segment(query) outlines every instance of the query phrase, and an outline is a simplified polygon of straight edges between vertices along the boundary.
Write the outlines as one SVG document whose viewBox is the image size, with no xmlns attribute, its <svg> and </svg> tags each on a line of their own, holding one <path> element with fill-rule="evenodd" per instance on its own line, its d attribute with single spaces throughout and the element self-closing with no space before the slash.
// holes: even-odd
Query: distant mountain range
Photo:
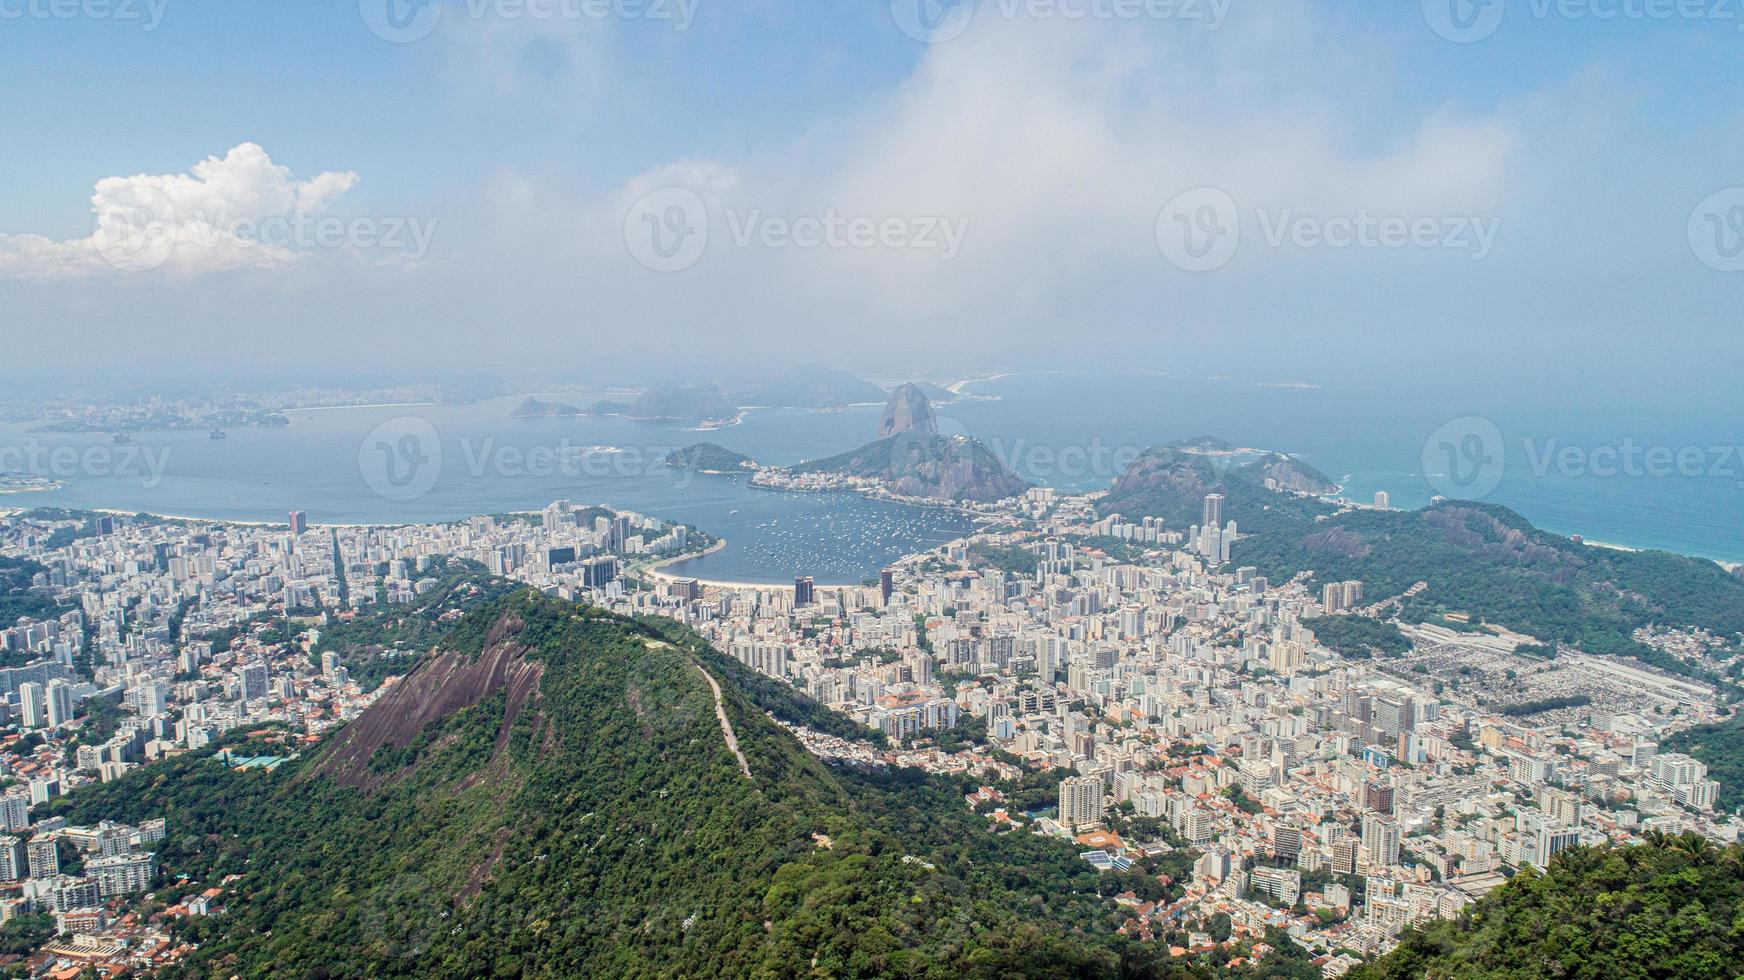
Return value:
<svg viewBox="0 0 1744 980">
<path fill-rule="evenodd" d="M 602 400 L 586 408 L 585 415 L 619 415 L 642 420 L 688 421 L 706 425 L 719 425 L 738 420 L 741 407 L 790 408 L 820 410 L 885 400 L 884 390 L 847 372 L 813 364 L 726 384 L 717 382 L 687 385 L 655 385 L 630 402 Z M 566 414 L 585 414 L 580 410 Z"/>
<path fill-rule="evenodd" d="M 886 401 L 889 392 L 848 372 L 815 363 L 725 382 L 653 385 L 632 401 L 600 400 L 584 408 L 560 402 L 545 402 L 529 396 L 513 413 L 515 417 L 604 416 L 618 415 L 641 420 L 687 421 L 718 426 L 738 419 L 742 407 L 830 410 Z M 958 395 L 948 389 L 927 381 L 904 386 L 918 391 L 931 402 L 953 401 Z"/>
<path fill-rule="evenodd" d="M 764 407 L 818 409 L 837 408 L 856 404 L 875 403 L 885 400 L 887 393 L 877 385 L 859 378 L 848 372 L 816 364 L 810 364 L 797 368 L 781 371 L 731 387 L 732 395 L 740 405 Z"/>
</svg>

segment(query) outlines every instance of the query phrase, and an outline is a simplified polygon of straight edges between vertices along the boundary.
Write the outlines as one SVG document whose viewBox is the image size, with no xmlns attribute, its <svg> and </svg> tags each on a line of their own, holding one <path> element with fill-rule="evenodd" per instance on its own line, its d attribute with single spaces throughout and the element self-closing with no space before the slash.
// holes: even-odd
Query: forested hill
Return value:
<svg viewBox="0 0 1744 980">
<path fill-rule="evenodd" d="M 469 613 L 426 661 L 351 725 L 277 771 L 232 771 L 207 754 L 182 756 L 54 802 L 72 820 L 168 818 L 170 833 L 159 853 L 165 879 L 210 882 L 238 873 L 225 914 L 190 920 L 188 935 L 202 945 L 189 966 L 199 976 L 1056 976 L 1144 976 L 1164 973 L 1167 949 L 1137 949 L 1109 937 L 1119 913 L 1106 897 L 1129 888 L 1162 887 L 1137 875 L 1098 875 L 1067 844 L 1024 833 L 999 836 L 963 805 L 962 786 L 910 773 L 865 775 L 826 768 L 766 713 L 840 727 L 851 723 L 711 652 L 694 634 L 670 622 L 634 622 L 522 592 Z M 705 668 L 721 683 L 721 704 L 752 777 L 727 744 Z"/>
<path fill-rule="evenodd" d="M 1545 977 L 1633 980 L 1637 978 L 1712 978 L 1737 976 L 1744 957 L 1744 847 L 1716 848 L 1697 835 L 1652 838 L 1641 846 L 1571 850 L 1555 857 L 1547 874 L 1524 872 L 1456 920 L 1438 923 L 1409 935 L 1392 954 L 1349 973 L 1352 980 L 1409 980 L 1455 978 L 1510 980 Z"/>
<path fill-rule="evenodd" d="M 1300 519 L 1330 512 L 1331 507 L 1301 495 L 1333 493 L 1338 488 L 1329 478 L 1302 461 L 1284 454 L 1241 450 L 1209 436 L 1149 448 L 1130 464 L 1098 507 L 1105 514 L 1120 514 L 1131 520 L 1154 516 L 1181 530 L 1202 520 L 1204 496 L 1215 492 L 1225 496 L 1224 519 L 1237 521 L 1241 530 L 1257 529 L 1277 515 Z"/>
<path fill-rule="evenodd" d="M 1642 626 L 1699 627 L 1736 642 L 1744 629 L 1744 580 L 1711 561 L 1661 552 L 1632 552 L 1589 546 L 1539 530 L 1519 514 L 1497 505 L 1448 500 L 1417 511 L 1343 509 L 1315 496 L 1325 479 L 1286 455 L 1264 454 L 1242 461 L 1213 439 L 1149 450 L 1134 463 L 1099 505 L 1104 514 L 1118 513 L 1130 520 L 1153 515 L 1179 531 L 1200 520 L 1205 493 L 1224 493 L 1224 518 L 1236 521 L 1240 535 L 1232 550 L 1235 564 L 1253 566 L 1276 582 L 1310 571 L 1314 583 L 1362 580 L 1370 602 L 1399 595 L 1420 581 L 1429 587 L 1400 610 L 1402 619 L 1423 622 L 1454 611 L 1591 653 L 1626 655 L 1674 672 L 1701 676 L 1704 670 L 1637 642 L 1632 634 Z"/>
</svg>

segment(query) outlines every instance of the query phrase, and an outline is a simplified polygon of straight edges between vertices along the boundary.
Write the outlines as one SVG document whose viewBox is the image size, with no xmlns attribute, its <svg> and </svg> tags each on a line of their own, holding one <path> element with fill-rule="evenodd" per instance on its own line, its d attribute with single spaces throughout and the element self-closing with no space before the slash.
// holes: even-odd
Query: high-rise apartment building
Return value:
<svg viewBox="0 0 1744 980">
<path fill-rule="evenodd" d="M 1100 776 L 1080 776 L 1063 779 L 1059 787 L 1059 818 L 1061 824 L 1071 829 L 1094 827 L 1101 823 L 1105 816 L 1104 806 L 1103 782 Z"/>
</svg>

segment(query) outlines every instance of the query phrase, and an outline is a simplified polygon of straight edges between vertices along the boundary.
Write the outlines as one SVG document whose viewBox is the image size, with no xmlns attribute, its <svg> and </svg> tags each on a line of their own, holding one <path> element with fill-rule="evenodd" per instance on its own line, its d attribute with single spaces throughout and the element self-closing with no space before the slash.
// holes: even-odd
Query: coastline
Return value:
<svg viewBox="0 0 1744 980">
<path fill-rule="evenodd" d="M 372 409 L 395 408 L 430 407 L 438 406 L 443 403 L 432 401 L 415 402 L 352 404 L 312 406 L 279 409 L 275 410 L 280 414 L 286 414 L 292 412 L 304 412 L 329 411 L 347 409 Z"/>
<path fill-rule="evenodd" d="M 662 559 L 636 570 L 634 574 L 647 580 L 666 584 L 683 579 L 694 578 L 701 586 L 728 589 L 777 589 L 791 587 L 782 583 L 754 583 L 712 579 L 679 574 L 667 570 L 668 566 L 704 557 L 724 550 L 729 542 L 723 538 L 717 538 L 714 544 L 700 553 L 683 555 Z"/>
<path fill-rule="evenodd" d="M 245 527 L 278 527 L 289 528 L 289 521 L 252 520 L 155 513 L 148 511 L 111 508 L 66 508 L 75 512 L 81 510 L 109 516 L 130 517 L 141 515 L 164 521 L 183 523 L 224 524 Z M 310 521 L 307 526 L 311 528 L 385 528 L 411 526 L 406 522 L 386 523 L 343 523 Z"/>
</svg>

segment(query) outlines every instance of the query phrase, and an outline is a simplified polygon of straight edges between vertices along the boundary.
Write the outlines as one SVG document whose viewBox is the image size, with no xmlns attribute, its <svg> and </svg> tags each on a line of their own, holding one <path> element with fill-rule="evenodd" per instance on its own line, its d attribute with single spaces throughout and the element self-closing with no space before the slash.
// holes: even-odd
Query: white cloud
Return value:
<svg viewBox="0 0 1744 980">
<path fill-rule="evenodd" d="M 295 179 L 288 168 L 274 163 L 264 149 L 253 143 L 242 143 L 223 156 L 203 159 L 186 174 L 118 176 L 98 180 L 92 197 L 93 231 L 89 237 L 59 241 L 32 234 L 0 234 L 0 279 L 69 280 L 157 271 L 184 278 L 232 269 L 277 267 L 295 261 L 303 254 L 290 235 L 251 235 L 250 231 L 319 214 L 358 182 L 353 172 L 325 172 L 304 180 Z"/>
<path fill-rule="evenodd" d="M 984 2 L 971 31 L 928 49 L 907 81 L 852 115 L 824 122 L 790 142 L 740 160 L 655 165 L 607 199 L 612 207 L 663 186 L 685 186 L 701 194 L 716 219 L 707 254 L 684 274 L 662 282 L 660 300 L 680 304 L 684 293 L 707 294 L 705 308 L 801 318 L 832 308 L 845 331 L 884 318 L 931 342 L 941 326 L 1019 324 L 1040 333 L 1078 316 L 1127 316 L 1168 299 L 1185 282 L 1156 245 L 1156 220 L 1166 201 L 1189 189 L 1211 185 L 1229 192 L 1252 229 L 1235 268 L 1213 280 L 1227 287 L 1296 257 L 1261 241 L 1255 211 L 1325 218 L 1359 213 L 1409 218 L 1497 215 L 1508 204 L 1522 138 L 1518 121 L 1502 110 L 1477 115 L 1434 106 L 1374 120 L 1352 116 L 1348 92 L 1387 85 L 1385 59 L 1302 7 L 1247 7 L 1217 35 L 1190 23 L 1142 24 L 994 16 L 995 6 Z M 789 217 L 824 214 L 964 221 L 967 231 L 961 252 L 946 262 L 935 252 L 902 248 L 770 249 L 735 247 L 720 217 L 723 209 Z M 1373 278 L 1382 254 L 1354 257 L 1321 250 L 1313 258 Z M 632 276 L 606 288 L 646 289 L 648 282 L 632 268 Z M 618 228 L 604 221 L 589 223 L 610 239 Z"/>
</svg>

